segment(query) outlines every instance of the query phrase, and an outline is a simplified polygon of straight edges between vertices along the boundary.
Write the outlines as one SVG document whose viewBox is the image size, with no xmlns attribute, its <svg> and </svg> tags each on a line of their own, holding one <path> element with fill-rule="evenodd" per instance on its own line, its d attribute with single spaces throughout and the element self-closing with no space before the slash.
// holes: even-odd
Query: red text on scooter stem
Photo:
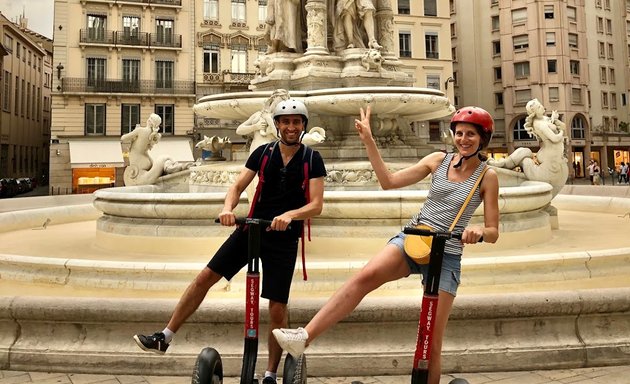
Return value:
<svg viewBox="0 0 630 384">
<path fill-rule="evenodd" d="M 248 275 L 247 278 L 247 294 L 248 296 L 246 304 L 245 321 L 246 322 L 245 333 L 245 338 L 257 338 L 258 328 L 259 309 L 257 305 L 257 300 L 259 293 L 259 274 Z"/>
<path fill-rule="evenodd" d="M 414 358 L 414 367 L 424 369 L 428 368 L 428 363 L 431 353 L 431 345 L 433 320 L 437 309 L 438 301 L 438 295 L 424 295 L 421 311 L 421 321 L 418 329 L 418 333 L 416 350 Z"/>
</svg>

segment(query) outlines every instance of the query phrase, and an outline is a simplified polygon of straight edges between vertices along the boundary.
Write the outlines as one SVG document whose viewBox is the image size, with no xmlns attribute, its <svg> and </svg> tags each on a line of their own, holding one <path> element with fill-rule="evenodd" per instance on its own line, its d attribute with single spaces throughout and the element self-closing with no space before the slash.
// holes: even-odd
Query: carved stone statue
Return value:
<svg viewBox="0 0 630 384">
<path fill-rule="evenodd" d="M 124 181 L 126 186 L 137 185 L 143 185 L 154 184 L 160 176 L 166 173 L 171 173 L 183 170 L 188 167 L 180 164 L 167 156 L 161 156 L 154 162 L 148 153 L 160 139 L 159 127 L 161 123 L 161 119 L 159 115 L 155 114 L 151 114 L 147 120 L 146 126 L 136 125 L 133 131 L 122 136 L 121 142 L 130 144 L 129 155 L 129 164 L 126 168 L 123 175 Z"/>
<path fill-rule="evenodd" d="M 505 159 L 497 160 L 489 159 L 488 163 L 497 167 L 511 169 L 520 167 L 528 180 L 548 182 L 554 187 L 554 197 L 564 185 L 568 176 L 568 170 L 567 159 L 565 155 L 565 141 L 567 137 L 565 124 L 559 120 L 557 111 L 553 111 L 550 117 L 545 115 L 545 109 L 537 99 L 531 99 L 526 106 L 527 116 L 524 127 L 530 135 L 538 140 L 540 149 L 535 155 L 529 148 L 523 147 L 518 148 Z"/>
<path fill-rule="evenodd" d="M 251 136 L 250 154 L 259 146 L 278 139 L 273 119 L 273 112 L 279 102 L 290 98 L 289 92 L 284 89 L 277 89 L 272 94 L 265 102 L 262 109 L 251 115 L 247 120 L 237 127 L 236 134 L 244 136 Z"/>
<path fill-rule="evenodd" d="M 334 9 L 334 14 L 331 18 L 331 22 L 333 27 L 333 35 L 334 49 L 337 51 L 349 48 L 363 48 L 367 47 L 375 49 L 381 49 L 381 45 L 379 45 L 376 38 L 375 15 L 376 10 L 373 0 L 337 0 Z"/>
<path fill-rule="evenodd" d="M 266 30 L 265 35 L 269 46 L 267 53 L 284 52 L 295 52 L 299 53 L 303 52 L 303 48 L 302 44 L 304 31 L 303 28 L 304 15 L 302 11 L 304 8 L 303 0 L 269 0 L 267 8 Z"/>
<path fill-rule="evenodd" d="M 226 159 L 222 154 L 223 149 L 226 147 L 231 147 L 232 143 L 228 137 L 221 138 L 216 136 L 209 137 L 204 135 L 204 139 L 198 142 L 195 146 L 196 148 L 200 148 L 204 150 L 212 152 L 211 157 L 207 160 L 212 161 L 225 161 Z"/>
</svg>

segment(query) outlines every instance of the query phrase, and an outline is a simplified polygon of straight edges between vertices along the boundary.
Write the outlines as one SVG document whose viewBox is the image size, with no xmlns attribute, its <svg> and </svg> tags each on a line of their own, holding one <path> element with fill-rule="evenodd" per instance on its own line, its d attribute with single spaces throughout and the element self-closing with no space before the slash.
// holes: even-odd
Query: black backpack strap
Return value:
<svg viewBox="0 0 630 384">
<path fill-rule="evenodd" d="M 260 198 L 260 196 L 264 182 L 264 171 L 266 168 L 267 164 L 270 160 L 274 150 L 277 144 L 277 141 L 273 142 L 267 143 L 260 158 L 259 163 L 259 167 L 258 174 L 259 178 L 253 200 L 251 202 L 250 209 L 248 215 L 251 218 L 254 212 L 254 208 L 256 204 Z"/>
</svg>

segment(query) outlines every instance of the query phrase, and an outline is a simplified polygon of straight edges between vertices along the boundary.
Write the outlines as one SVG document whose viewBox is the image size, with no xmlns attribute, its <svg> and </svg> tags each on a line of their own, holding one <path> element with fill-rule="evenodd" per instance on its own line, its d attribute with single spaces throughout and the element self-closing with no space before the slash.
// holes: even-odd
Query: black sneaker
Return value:
<svg viewBox="0 0 630 384">
<path fill-rule="evenodd" d="M 263 379 L 262 384 L 277 384 L 277 381 L 273 378 L 270 376 L 268 376 Z"/>
<path fill-rule="evenodd" d="M 157 332 L 150 336 L 140 335 L 134 335 L 133 337 L 138 346 L 145 351 L 151 352 L 159 354 L 164 354 L 168 348 L 169 344 L 165 342 L 165 335 L 161 332 Z"/>
</svg>

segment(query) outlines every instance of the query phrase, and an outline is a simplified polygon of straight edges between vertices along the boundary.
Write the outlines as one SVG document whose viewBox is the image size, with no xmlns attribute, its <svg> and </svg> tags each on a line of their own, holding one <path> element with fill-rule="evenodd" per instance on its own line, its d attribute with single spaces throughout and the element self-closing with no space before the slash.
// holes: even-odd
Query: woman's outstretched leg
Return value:
<svg viewBox="0 0 630 384">
<path fill-rule="evenodd" d="M 272 332 L 281 346 L 294 356 L 300 356 L 309 343 L 351 313 L 367 294 L 386 283 L 409 275 L 410 269 L 398 246 L 390 244 L 369 261 L 367 265 L 345 283 L 318 312 L 305 327 L 296 330 L 288 329 L 277 329 Z"/>
</svg>

